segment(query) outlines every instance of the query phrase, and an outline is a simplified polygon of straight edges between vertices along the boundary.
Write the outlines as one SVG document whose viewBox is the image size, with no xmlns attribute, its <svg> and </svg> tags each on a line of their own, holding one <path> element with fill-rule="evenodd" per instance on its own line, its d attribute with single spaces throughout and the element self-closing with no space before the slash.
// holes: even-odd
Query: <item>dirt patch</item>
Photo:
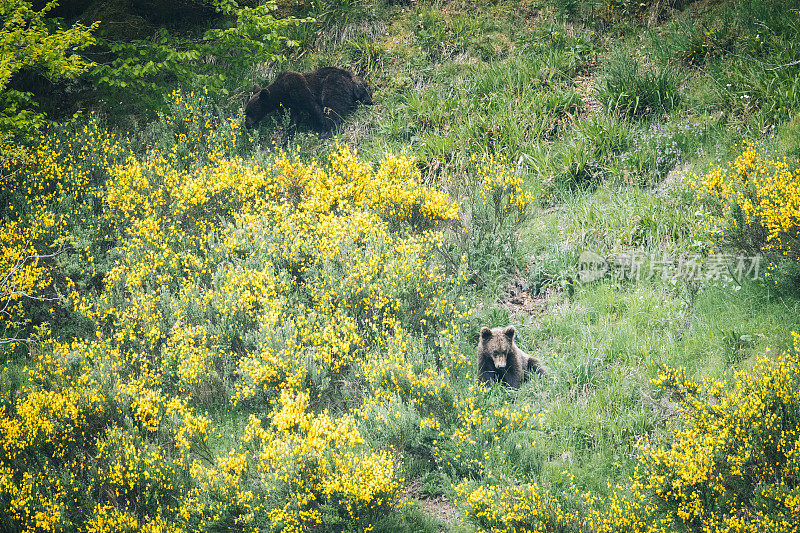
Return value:
<svg viewBox="0 0 800 533">
<path fill-rule="evenodd" d="M 590 71 L 588 74 L 580 75 L 575 77 L 575 89 L 582 99 L 584 116 L 592 116 L 598 113 L 602 108 L 602 106 L 595 96 L 595 86 L 596 84 L 594 72 Z"/>
<path fill-rule="evenodd" d="M 498 306 L 512 314 L 524 314 L 528 315 L 541 314 L 545 312 L 548 306 L 548 301 L 562 289 L 553 286 L 545 287 L 537 293 L 529 288 L 527 281 L 520 277 L 515 277 L 510 282 L 498 302 Z"/>
<path fill-rule="evenodd" d="M 421 498 L 419 491 L 422 485 L 422 480 L 416 480 L 407 485 L 404 491 L 404 496 L 406 500 L 415 501 L 419 503 L 420 507 L 425 514 L 439 521 L 448 525 L 453 525 L 458 521 L 459 511 L 450 501 L 441 496 L 433 498 Z"/>
<path fill-rule="evenodd" d="M 428 515 L 434 517 L 440 521 L 450 525 L 452 525 L 456 523 L 459 512 L 457 508 L 449 501 L 442 497 L 438 497 L 430 499 L 419 500 L 423 511 Z"/>
</svg>

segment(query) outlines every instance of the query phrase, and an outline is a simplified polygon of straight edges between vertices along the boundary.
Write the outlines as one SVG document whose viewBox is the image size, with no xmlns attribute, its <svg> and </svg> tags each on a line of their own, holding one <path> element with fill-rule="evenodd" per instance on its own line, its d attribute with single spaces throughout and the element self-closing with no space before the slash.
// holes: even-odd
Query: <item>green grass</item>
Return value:
<svg viewBox="0 0 800 533">
<path fill-rule="evenodd" d="M 641 61 L 623 48 L 616 48 L 604 62 L 600 80 L 597 87 L 597 97 L 609 113 L 618 113 L 631 117 L 640 117 L 668 113 L 679 105 L 681 80 L 678 70 L 667 62 L 648 67 L 642 65 Z"/>
</svg>

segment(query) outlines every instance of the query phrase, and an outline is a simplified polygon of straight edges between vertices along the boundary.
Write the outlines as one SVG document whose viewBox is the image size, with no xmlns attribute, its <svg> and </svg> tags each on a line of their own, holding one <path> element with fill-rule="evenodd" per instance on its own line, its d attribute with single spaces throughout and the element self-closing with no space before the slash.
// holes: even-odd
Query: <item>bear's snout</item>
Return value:
<svg viewBox="0 0 800 533">
<path fill-rule="evenodd" d="M 505 368 L 507 363 L 507 359 L 506 354 L 498 354 L 492 356 L 493 361 L 496 368 Z"/>
</svg>

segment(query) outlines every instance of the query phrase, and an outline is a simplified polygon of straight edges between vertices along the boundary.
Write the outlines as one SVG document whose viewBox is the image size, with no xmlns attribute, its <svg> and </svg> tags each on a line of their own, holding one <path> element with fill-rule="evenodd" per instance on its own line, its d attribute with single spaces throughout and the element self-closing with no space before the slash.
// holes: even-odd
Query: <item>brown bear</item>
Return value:
<svg viewBox="0 0 800 533">
<path fill-rule="evenodd" d="M 292 122 L 296 124 L 299 114 L 307 115 L 313 127 L 323 136 L 328 136 L 331 130 L 339 125 L 347 114 L 360 102 L 364 104 L 372 104 L 372 91 L 369 85 L 349 71 L 336 67 L 323 67 L 310 72 L 302 73 L 287 71 L 279 74 L 271 84 L 263 89 L 256 84 L 253 88 L 253 94 L 247 103 L 245 111 L 247 127 L 252 127 L 267 114 L 282 106 L 289 109 Z"/>
<path fill-rule="evenodd" d="M 526 354 L 514 343 L 514 336 L 516 332 L 514 326 L 491 328 L 485 327 L 481 329 L 480 338 L 477 349 L 477 358 L 478 378 L 482 384 L 487 385 L 494 381 L 500 381 L 513 388 L 519 388 L 520 384 L 526 380 L 530 372 L 536 372 L 543 376 L 548 376 L 548 370 L 538 358 Z"/>
</svg>

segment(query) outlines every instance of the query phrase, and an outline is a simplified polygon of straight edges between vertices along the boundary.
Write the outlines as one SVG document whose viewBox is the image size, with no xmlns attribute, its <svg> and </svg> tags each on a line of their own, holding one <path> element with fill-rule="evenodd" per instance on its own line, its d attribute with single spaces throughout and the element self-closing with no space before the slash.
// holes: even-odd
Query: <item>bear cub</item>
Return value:
<svg viewBox="0 0 800 533">
<path fill-rule="evenodd" d="M 519 388 L 522 382 L 526 381 L 530 372 L 536 372 L 543 376 L 548 376 L 548 370 L 538 358 L 526 354 L 514 343 L 514 336 L 516 332 L 514 326 L 491 328 L 485 327 L 481 329 L 480 338 L 477 349 L 477 356 L 478 378 L 482 384 L 488 385 L 493 381 L 500 381 L 513 388 Z"/>
<path fill-rule="evenodd" d="M 372 89 L 362 79 L 346 70 L 336 67 L 323 67 L 310 72 L 302 73 L 287 71 L 279 74 L 269 86 L 262 88 L 257 84 L 253 86 L 253 93 L 245 108 L 245 126 L 252 127 L 266 115 L 282 106 L 289 109 L 292 123 L 296 123 L 300 114 L 307 115 L 313 128 L 317 130 L 322 137 L 327 137 L 334 128 L 341 124 L 345 116 L 360 102 L 364 104 L 372 104 Z"/>
</svg>

